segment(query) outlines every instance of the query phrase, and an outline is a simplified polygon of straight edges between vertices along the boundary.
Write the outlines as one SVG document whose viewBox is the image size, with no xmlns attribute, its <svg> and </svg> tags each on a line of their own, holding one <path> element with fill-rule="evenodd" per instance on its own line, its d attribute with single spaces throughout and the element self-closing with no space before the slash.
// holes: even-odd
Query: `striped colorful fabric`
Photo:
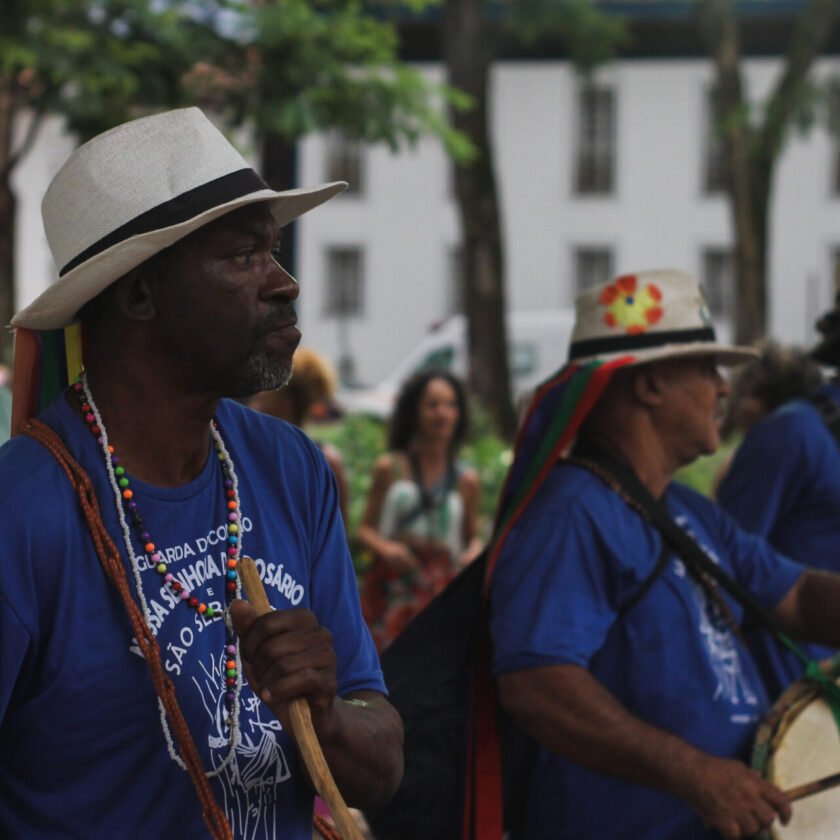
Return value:
<svg viewBox="0 0 840 840">
<path fill-rule="evenodd" d="M 538 388 L 521 425 L 514 448 L 514 458 L 505 480 L 497 510 L 494 532 L 485 581 L 485 595 L 498 556 L 511 529 L 523 512 L 556 462 L 570 447 L 582 423 L 603 392 L 615 371 L 633 362 L 635 357 L 628 355 L 605 363 L 597 360 L 585 364 L 569 363 Z"/>
<path fill-rule="evenodd" d="M 72 382 L 79 377 L 83 369 L 81 328 L 78 323 L 64 328 L 46 331 L 16 327 L 13 383 L 12 434 L 16 433 L 19 423 L 30 417 L 35 417 Z"/>
</svg>

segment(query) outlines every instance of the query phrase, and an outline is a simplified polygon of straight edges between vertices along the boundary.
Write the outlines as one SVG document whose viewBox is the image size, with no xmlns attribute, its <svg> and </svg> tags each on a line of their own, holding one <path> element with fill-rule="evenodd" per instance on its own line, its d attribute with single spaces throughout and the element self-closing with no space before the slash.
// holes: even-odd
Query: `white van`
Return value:
<svg viewBox="0 0 840 840">
<path fill-rule="evenodd" d="M 450 370 L 462 379 L 467 377 L 467 323 L 465 315 L 455 315 L 442 322 L 430 331 L 384 380 L 374 387 L 341 389 L 337 395 L 338 404 L 347 412 L 366 414 L 385 419 L 389 416 L 402 383 L 417 371 L 431 367 L 438 367 Z M 514 400 L 518 400 L 565 363 L 574 320 L 574 311 L 570 308 L 512 312 L 507 315 L 511 384 Z"/>
</svg>

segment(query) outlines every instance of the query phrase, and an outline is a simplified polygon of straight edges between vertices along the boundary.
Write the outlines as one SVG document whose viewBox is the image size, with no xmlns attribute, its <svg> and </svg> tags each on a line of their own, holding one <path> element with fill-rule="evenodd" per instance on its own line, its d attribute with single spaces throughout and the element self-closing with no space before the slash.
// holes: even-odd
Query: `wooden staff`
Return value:
<svg viewBox="0 0 840 840">
<path fill-rule="evenodd" d="M 798 786 L 783 792 L 791 802 L 832 788 L 840 785 L 840 772 L 835 774 L 807 783 Z"/>
<path fill-rule="evenodd" d="M 288 705 L 292 727 L 299 749 L 317 792 L 326 803 L 339 830 L 346 840 L 364 840 L 337 787 L 326 761 L 313 727 L 309 705 L 304 697 L 297 697 L 290 700 Z M 249 600 L 259 616 L 269 612 L 271 608 L 261 579 L 253 559 L 249 557 L 241 557 L 239 568 Z"/>
</svg>

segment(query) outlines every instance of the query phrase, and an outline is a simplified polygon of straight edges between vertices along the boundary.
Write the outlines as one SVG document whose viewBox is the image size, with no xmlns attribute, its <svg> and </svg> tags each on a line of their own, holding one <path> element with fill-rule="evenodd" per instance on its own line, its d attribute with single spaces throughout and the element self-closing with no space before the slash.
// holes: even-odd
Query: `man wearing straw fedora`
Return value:
<svg viewBox="0 0 840 840">
<path fill-rule="evenodd" d="M 738 528 L 716 504 L 671 480 L 677 468 L 717 449 L 719 403 L 728 388 L 717 367 L 750 359 L 752 350 L 718 344 L 697 282 L 681 272 L 666 270 L 626 275 L 580 296 L 568 364 L 537 392 L 522 428 L 500 508 L 502 514 L 489 560 L 493 661 L 500 702 L 517 723 L 513 737 L 527 740 L 535 749 L 517 838 L 583 838 L 597 840 L 747 837 L 777 819 L 788 821 L 792 809 L 785 794 L 745 765 L 756 726 L 769 702 L 753 661 L 737 630 L 747 608 L 795 636 L 835 644 L 840 640 L 840 576 L 805 570 Z"/>
<path fill-rule="evenodd" d="M 279 228 L 345 189 L 342 182 L 280 192 L 271 191 L 200 111 L 192 107 L 128 122 L 77 149 L 53 180 L 42 205 L 46 232 L 60 274 L 57 282 L 16 316 L 15 438 L 0 450 L 0 524 L 6 546 L 0 585 L 0 732 L 0 832 L 5 837 L 181 837 L 310 838 L 314 795 L 289 724 L 289 700 L 304 697 L 334 779 L 349 803 L 364 807 L 388 799 L 400 780 L 402 723 L 387 701 L 378 660 L 361 615 L 332 475 L 318 449 L 296 428 L 228 401 L 286 383 L 299 337 L 294 308 L 298 284 L 278 263 Z M 275 610 L 259 617 L 243 597 L 238 566 L 246 555 L 253 558 Z"/>
</svg>

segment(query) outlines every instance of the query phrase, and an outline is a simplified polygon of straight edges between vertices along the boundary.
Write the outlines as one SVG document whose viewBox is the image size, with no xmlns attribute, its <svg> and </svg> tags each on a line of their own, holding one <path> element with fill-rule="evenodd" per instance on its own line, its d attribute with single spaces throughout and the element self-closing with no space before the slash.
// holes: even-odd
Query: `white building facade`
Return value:
<svg viewBox="0 0 840 840">
<path fill-rule="evenodd" d="M 568 307 L 579 289 L 621 272 L 672 266 L 694 273 L 703 280 L 719 320 L 731 316 L 732 242 L 729 207 L 719 187 L 719 166 L 710 116 L 711 64 L 702 58 L 618 60 L 597 73 L 592 86 L 586 88 L 567 63 L 559 61 L 509 61 L 496 64 L 492 77 L 492 125 L 505 239 L 508 305 L 518 310 Z M 310 185 L 348 171 L 354 188 L 298 222 L 297 275 L 302 287 L 299 309 L 305 344 L 322 351 L 358 383 L 373 384 L 384 377 L 432 325 L 458 310 L 458 253 L 460 232 L 449 163 L 439 143 L 429 138 L 396 156 L 380 146 L 356 149 L 333 136 L 313 136 L 300 143 L 299 184 Z M 772 208 L 769 263 L 770 303 L 769 334 L 788 343 L 809 344 L 814 340 L 813 322 L 833 299 L 833 274 L 840 250 L 840 143 L 821 125 L 804 136 L 791 136 L 778 166 Z M 18 256 L 18 305 L 23 306 L 54 278 L 37 208 L 48 182 L 73 145 L 54 120 L 15 176 L 19 199 Z M 746 61 L 746 80 L 751 97 L 758 102 L 775 80 L 780 62 L 767 57 Z M 817 69 L 819 76 L 840 75 L 840 57 L 821 59 Z M 423 66 L 432 77 L 442 79 L 439 66 Z"/>
</svg>

